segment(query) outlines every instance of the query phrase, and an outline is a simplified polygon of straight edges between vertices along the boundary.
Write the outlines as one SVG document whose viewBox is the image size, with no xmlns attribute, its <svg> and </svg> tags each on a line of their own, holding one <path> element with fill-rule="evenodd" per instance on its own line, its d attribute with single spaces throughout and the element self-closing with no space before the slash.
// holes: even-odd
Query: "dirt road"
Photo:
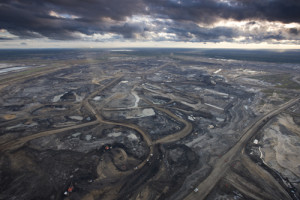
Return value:
<svg viewBox="0 0 300 200">
<path fill-rule="evenodd" d="M 157 140 L 154 142 L 155 144 L 164 143 L 170 143 L 179 140 L 184 137 L 191 133 L 191 132 L 193 129 L 192 124 L 189 122 L 177 116 L 168 110 L 151 103 L 151 102 L 144 98 L 142 98 L 144 101 L 151 105 L 151 107 L 160 111 L 168 115 L 176 120 L 184 124 L 184 128 L 181 130 L 173 134 L 169 135 Z"/>
<path fill-rule="evenodd" d="M 27 142 L 38 138 L 47 136 L 74 129 L 82 128 L 84 127 L 98 124 L 98 121 L 94 121 L 90 122 L 73 126 L 48 131 L 42 132 L 35 134 L 23 137 L 16 140 L 11 141 L 4 144 L 0 146 L 0 153 L 1 151 L 12 150 L 18 148 L 25 144 Z"/>
</svg>

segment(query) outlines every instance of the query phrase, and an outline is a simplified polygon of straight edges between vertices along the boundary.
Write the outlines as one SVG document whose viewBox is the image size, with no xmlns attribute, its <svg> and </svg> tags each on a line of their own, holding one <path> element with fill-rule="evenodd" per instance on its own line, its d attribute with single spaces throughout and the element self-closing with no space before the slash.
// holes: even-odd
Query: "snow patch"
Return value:
<svg viewBox="0 0 300 200">
<path fill-rule="evenodd" d="M 92 99 L 95 101 L 97 101 L 101 100 L 101 96 L 96 96 Z"/>
</svg>

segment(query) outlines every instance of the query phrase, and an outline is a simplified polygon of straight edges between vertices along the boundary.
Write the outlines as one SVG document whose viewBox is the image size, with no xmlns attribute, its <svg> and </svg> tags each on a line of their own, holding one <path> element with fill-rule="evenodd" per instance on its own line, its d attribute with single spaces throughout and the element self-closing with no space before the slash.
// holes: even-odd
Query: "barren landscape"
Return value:
<svg viewBox="0 0 300 200">
<path fill-rule="evenodd" d="M 69 50 L 43 50 L 17 51 L 12 54 L 4 50 L 0 52 L 0 199 L 6 200 L 21 199 L 109 200 L 120 199 L 140 200 L 223 199 L 300 199 L 300 120 L 299 85 L 300 63 L 274 62 L 272 60 L 236 59 L 209 56 L 195 50 L 149 49 L 138 49 L 113 51 L 109 50 L 67 49 Z"/>
</svg>

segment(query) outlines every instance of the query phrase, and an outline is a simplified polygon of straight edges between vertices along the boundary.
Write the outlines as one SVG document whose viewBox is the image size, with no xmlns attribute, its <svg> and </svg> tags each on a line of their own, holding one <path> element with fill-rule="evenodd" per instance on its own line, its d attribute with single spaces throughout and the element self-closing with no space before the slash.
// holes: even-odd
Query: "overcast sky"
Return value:
<svg viewBox="0 0 300 200">
<path fill-rule="evenodd" d="M 201 48 L 218 47 L 241 48 L 300 48 L 300 0 L 178 0 L 0 0 L 0 48 L 13 48 L 78 47 L 195 47 Z"/>
</svg>

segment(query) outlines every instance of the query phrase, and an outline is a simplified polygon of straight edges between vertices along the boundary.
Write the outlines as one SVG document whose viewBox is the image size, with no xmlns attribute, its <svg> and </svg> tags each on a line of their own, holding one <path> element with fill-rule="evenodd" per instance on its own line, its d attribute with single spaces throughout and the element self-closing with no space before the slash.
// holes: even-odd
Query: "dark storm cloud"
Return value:
<svg viewBox="0 0 300 200">
<path fill-rule="evenodd" d="M 123 37 L 127 39 L 131 38 L 135 38 L 137 36 L 134 34 L 138 33 L 141 34 L 146 30 L 139 24 L 131 24 L 125 23 L 124 25 L 120 26 L 112 26 L 109 31 L 114 33 L 118 33 L 123 35 Z"/>
<path fill-rule="evenodd" d="M 103 0 L 99 1 L 93 0 L 86 1 L 78 0 L 52 0 L 44 1 L 36 0 L 24 1 L 12 0 L 10 1 L 4 1 L 0 3 L 0 28 L 8 30 L 12 34 L 19 36 L 23 38 L 44 36 L 53 39 L 76 39 L 77 37 L 73 32 L 78 32 L 90 35 L 94 33 L 98 33 L 107 32 L 111 29 L 116 32 L 119 30 L 121 35 L 124 31 L 125 37 L 129 36 L 130 28 L 137 29 L 133 26 L 127 26 L 115 24 L 113 28 L 108 27 L 110 26 L 108 19 L 116 21 L 122 21 L 128 16 L 139 13 L 144 12 L 144 8 L 142 1 L 130 0 Z M 52 10 L 60 14 L 64 14 L 67 18 L 60 18 L 48 15 Z M 72 20 L 72 15 L 79 17 Z"/>
<path fill-rule="evenodd" d="M 222 27 L 208 28 L 200 27 L 194 24 L 195 23 L 179 22 L 168 23 L 167 28 L 168 26 L 167 32 L 176 34 L 177 38 L 176 40 L 178 41 L 182 41 L 203 42 L 213 42 L 230 41 L 233 39 L 231 38 L 238 36 L 237 32 L 234 28 Z"/>
<path fill-rule="evenodd" d="M 253 0 L 228 0 L 226 1 L 214 0 L 150 0 L 149 1 L 152 6 L 152 12 L 153 12 L 167 16 L 172 19 L 179 20 L 184 20 L 200 22 L 209 24 L 216 21 L 220 19 L 233 19 L 238 20 L 252 19 L 261 20 L 278 21 L 286 23 L 293 22 L 300 22 L 300 0 L 261 0 L 257 1 Z"/>
<path fill-rule="evenodd" d="M 1 0 L 0 5 L 0 29 L 5 29 L 10 33 L 21 38 L 37 38 L 46 37 L 50 39 L 63 40 L 81 39 L 80 34 L 91 35 L 95 33 L 103 34 L 108 33 L 113 33 L 121 36 L 126 39 L 146 38 L 148 32 L 159 32 L 165 29 L 167 33 L 172 33 L 176 35 L 172 40 L 185 41 L 210 41 L 214 42 L 225 41 L 231 41 L 233 37 L 236 37 L 244 34 L 235 28 L 221 27 L 208 28 L 207 26 L 222 19 L 233 19 L 238 21 L 245 20 L 251 20 L 247 25 L 251 26 L 255 25 L 257 21 L 265 20 L 270 21 L 277 21 L 285 23 L 296 22 L 300 22 L 300 0 L 263 0 L 259 1 L 251 0 L 180 0 L 69 0 Z M 153 21 L 156 27 L 150 26 L 142 22 L 130 22 L 127 19 L 135 15 L 143 15 L 154 18 L 165 19 L 161 21 Z M 250 36 L 258 41 L 274 39 L 279 40 L 284 39 L 283 35 L 277 34 L 266 34 Z M 295 36 L 299 35 L 299 30 L 292 28 L 284 33 Z M 203 23 L 202 27 L 198 27 L 197 23 Z M 256 34 L 262 34 L 256 31 Z"/>
</svg>

